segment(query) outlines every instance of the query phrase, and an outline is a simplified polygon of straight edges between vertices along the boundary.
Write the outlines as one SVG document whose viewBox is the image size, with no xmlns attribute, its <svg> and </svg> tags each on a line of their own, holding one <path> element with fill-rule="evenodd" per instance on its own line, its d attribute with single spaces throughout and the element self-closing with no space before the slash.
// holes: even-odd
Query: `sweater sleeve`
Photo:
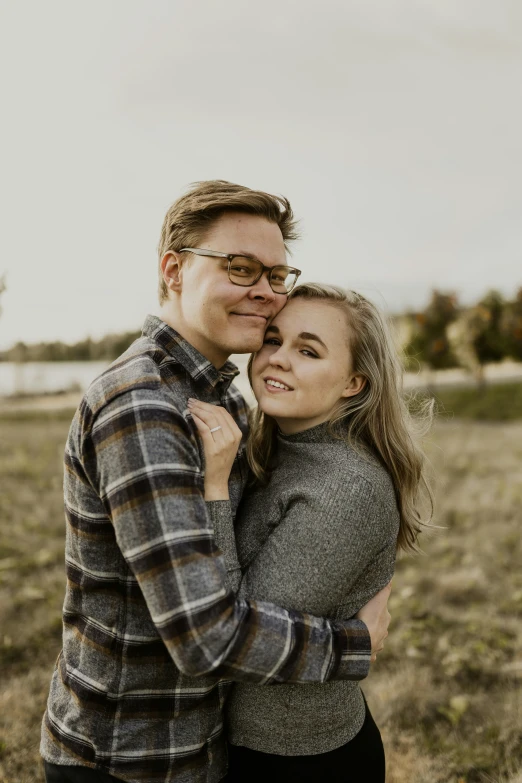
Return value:
<svg viewBox="0 0 522 783">
<path fill-rule="evenodd" d="M 241 585 L 240 596 L 273 602 L 302 611 L 317 612 L 319 607 L 329 606 L 333 609 L 341 603 L 362 573 L 384 548 L 388 548 L 396 536 L 395 526 L 396 510 L 391 508 L 387 515 L 370 482 L 357 474 L 340 478 L 334 474 L 321 484 L 321 488 L 311 487 L 300 494 L 299 498 L 290 505 L 279 524 L 249 564 Z"/>
<path fill-rule="evenodd" d="M 222 551 L 227 575 L 227 585 L 235 594 L 238 590 L 241 579 L 241 569 L 238 558 L 231 505 L 229 500 L 220 500 L 216 501 L 205 501 L 214 532 L 214 539 L 218 548 Z"/>
</svg>

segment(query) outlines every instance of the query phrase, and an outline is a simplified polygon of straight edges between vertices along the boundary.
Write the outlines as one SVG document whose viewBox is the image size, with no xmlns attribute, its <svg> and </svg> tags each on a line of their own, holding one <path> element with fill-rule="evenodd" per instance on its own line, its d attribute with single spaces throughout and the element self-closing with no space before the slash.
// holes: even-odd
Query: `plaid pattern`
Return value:
<svg viewBox="0 0 522 783">
<path fill-rule="evenodd" d="M 255 601 L 236 601 L 228 582 L 224 558 L 213 537 L 212 507 L 204 502 L 204 461 L 197 434 L 185 404 L 190 395 L 226 408 L 247 436 L 247 412 L 243 398 L 231 383 L 238 371 L 229 361 L 219 371 L 160 319 L 148 316 L 141 337 L 89 387 L 72 422 L 65 453 L 66 568 L 67 584 L 63 613 L 63 648 L 56 663 L 42 729 L 41 755 L 50 763 L 85 765 L 136 783 L 175 781 L 182 783 L 217 783 L 226 772 L 222 714 L 230 679 L 256 683 L 323 682 L 330 678 L 360 679 L 367 674 L 370 652 L 368 631 L 360 621 L 337 623 Z M 244 442 L 238 453 L 230 479 L 230 513 L 235 514 L 246 478 Z M 223 511 L 223 503 L 217 503 L 216 513 Z"/>
</svg>

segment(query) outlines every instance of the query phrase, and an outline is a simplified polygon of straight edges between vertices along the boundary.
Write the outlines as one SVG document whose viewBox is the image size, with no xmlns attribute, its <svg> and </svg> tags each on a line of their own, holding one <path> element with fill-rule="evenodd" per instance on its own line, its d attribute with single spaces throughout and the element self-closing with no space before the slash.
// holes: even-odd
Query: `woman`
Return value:
<svg viewBox="0 0 522 783">
<path fill-rule="evenodd" d="M 350 617 L 386 584 L 393 575 L 397 548 L 413 550 L 423 522 L 420 507 L 420 490 L 427 487 L 424 475 L 424 458 L 413 436 L 413 424 L 402 399 L 400 362 L 384 322 L 377 309 L 362 296 L 332 287 L 309 284 L 296 287 L 284 308 L 266 330 L 264 345 L 249 361 L 249 377 L 258 405 L 247 446 L 250 466 L 255 480 L 243 499 L 236 522 L 237 555 L 243 572 L 238 596 L 258 599 L 336 619 Z M 230 767 L 226 781 L 361 781 L 371 783 L 384 781 L 384 753 L 381 738 L 357 682 L 332 681 L 325 684 L 261 686 L 236 683 L 227 706 Z M 193 400 L 190 409 L 204 443 L 206 463 L 205 492 L 209 501 L 226 501 L 228 470 L 238 441 L 231 438 L 235 425 L 226 411 Z M 215 507 L 216 536 L 227 560 L 232 582 L 238 573 L 233 542 L 222 533 Z M 224 516 L 229 504 L 221 503 Z"/>
</svg>

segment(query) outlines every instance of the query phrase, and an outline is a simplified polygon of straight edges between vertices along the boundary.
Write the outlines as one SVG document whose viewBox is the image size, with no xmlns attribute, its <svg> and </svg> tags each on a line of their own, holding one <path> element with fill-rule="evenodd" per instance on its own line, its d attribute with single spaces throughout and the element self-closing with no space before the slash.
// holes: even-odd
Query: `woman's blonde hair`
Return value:
<svg viewBox="0 0 522 783">
<path fill-rule="evenodd" d="M 329 418 L 330 433 L 334 436 L 346 440 L 356 447 L 359 443 L 369 448 L 388 469 L 394 484 L 400 516 L 398 548 L 408 551 L 417 551 L 417 538 L 423 526 L 428 525 L 433 509 L 433 498 L 426 474 L 426 458 L 419 444 L 420 435 L 425 432 L 431 422 L 433 405 L 427 401 L 418 405 L 414 416 L 403 397 L 402 382 L 403 368 L 388 326 L 378 308 L 360 294 L 335 287 L 308 282 L 297 287 L 289 294 L 289 301 L 297 298 L 327 303 L 345 313 L 349 328 L 349 345 L 352 362 L 352 371 L 365 377 L 365 385 L 356 396 L 341 399 Z M 247 445 L 248 460 L 255 478 L 261 483 L 268 484 L 275 454 L 277 429 L 275 421 L 258 408 L 253 415 L 251 432 Z M 252 385 L 252 355 L 248 365 L 248 375 Z M 424 519 L 423 509 L 427 498 L 429 511 Z"/>
</svg>

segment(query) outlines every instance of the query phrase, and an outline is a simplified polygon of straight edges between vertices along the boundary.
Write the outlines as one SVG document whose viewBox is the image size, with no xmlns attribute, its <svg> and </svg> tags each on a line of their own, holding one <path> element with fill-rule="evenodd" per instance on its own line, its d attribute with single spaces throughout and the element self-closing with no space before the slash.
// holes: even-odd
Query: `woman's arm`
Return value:
<svg viewBox="0 0 522 783">
<path fill-rule="evenodd" d="M 238 590 L 241 577 L 241 571 L 238 559 L 231 504 L 229 500 L 228 483 L 230 473 L 242 436 L 240 429 L 227 411 L 219 406 L 210 405 L 197 400 L 189 399 L 189 408 L 203 444 L 205 460 L 204 495 L 208 512 L 213 525 L 215 540 L 224 557 L 227 574 L 227 585 L 234 593 Z"/>
<path fill-rule="evenodd" d="M 206 501 L 207 509 L 213 525 L 215 542 L 223 554 L 227 574 L 226 579 L 228 587 L 235 593 L 238 591 L 241 580 L 241 569 L 238 558 L 235 534 L 234 529 L 234 520 L 232 512 L 231 505 L 229 500 L 219 500 L 215 501 Z"/>
</svg>

